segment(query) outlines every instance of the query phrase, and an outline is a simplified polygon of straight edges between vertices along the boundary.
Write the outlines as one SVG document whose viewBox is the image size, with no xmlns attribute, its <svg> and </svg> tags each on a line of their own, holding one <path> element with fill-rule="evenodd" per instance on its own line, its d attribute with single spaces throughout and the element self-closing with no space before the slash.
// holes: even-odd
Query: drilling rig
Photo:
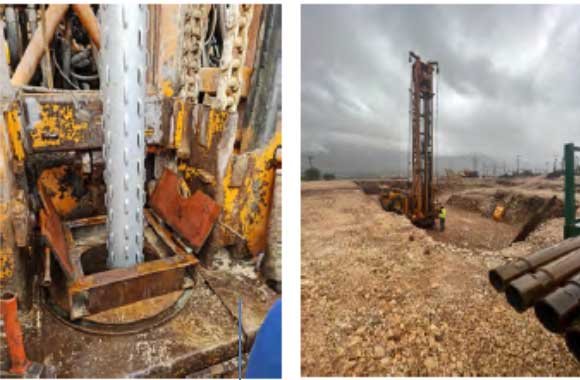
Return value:
<svg viewBox="0 0 580 380">
<path fill-rule="evenodd" d="M 435 61 L 423 62 L 419 56 L 412 51 L 408 54 L 411 65 L 410 105 L 409 114 L 411 125 L 411 165 L 410 180 L 404 188 L 393 188 L 384 190 L 379 199 L 384 210 L 406 215 L 415 225 L 425 228 L 433 228 L 437 212 L 435 206 L 433 180 L 434 168 L 433 164 L 434 102 L 435 95 L 434 88 L 434 76 L 439 73 L 439 64 Z"/>
<path fill-rule="evenodd" d="M 4 323 L 0 329 L 9 339 L 0 339 L 0 376 L 49 376 L 41 370 L 44 364 L 53 366 L 58 377 L 207 377 L 237 369 L 238 347 L 246 355 L 268 309 L 280 295 L 280 273 L 281 89 L 281 5 L 187 4 L 172 5 L 0 4 L 0 202 L 0 310 Z M 244 302 L 238 334 L 238 301 Z"/>
</svg>

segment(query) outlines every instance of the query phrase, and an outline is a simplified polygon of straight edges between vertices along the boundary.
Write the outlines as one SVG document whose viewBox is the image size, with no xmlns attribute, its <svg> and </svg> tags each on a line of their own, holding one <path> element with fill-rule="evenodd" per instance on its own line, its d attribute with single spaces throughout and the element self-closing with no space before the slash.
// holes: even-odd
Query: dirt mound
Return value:
<svg viewBox="0 0 580 380">
<path fill-rule="evenodd" d="M 380 194 L 382 189 L 390 188 L 405 189 L 409 187 L 409 185 L 406 179 L 400 179 L 396 179 L 384 180 L 358 180 L 353 182 L 366 194 L 369 195 L 373 195 Z"/>
<path fill-rule="evenodd" d="M 542 208 L 551 199 L 548 197 L 525 194 L 513 191 L 502 190 L 498 190 L 492 193 L 481 191 L 467 191 L 454 194 L 448 198 L 447 203 L 454 207 L 463 209 L 467 211 L 477 212 L 486 217 L 492 217 L 494 211 L 497 205 L 505 206 L 505 213 L 502 220 L 507 223 L 514 225 L 520 225 L 527 222 L 530 216 Z M 546 215 L 546 219 L 554 218 L 563 216 L 563 203 L 560 199 L 556 199 L 554 205 Z"/>
<path fill-rule="evenodd" d="M 380 190 L 380 182 L 378 181 L 355 181 L 355 182 L 365 194 L 370 195 L 372 195 L 379 194 Z"/>
<path fill-rule="evenodd" d="M 496 181 L 497 185 L 505 186 L 508 187 L 517 186 L 517 183 L 511 180 L 507 179 L 506 179 L 501 178 Z"/>
</svg>

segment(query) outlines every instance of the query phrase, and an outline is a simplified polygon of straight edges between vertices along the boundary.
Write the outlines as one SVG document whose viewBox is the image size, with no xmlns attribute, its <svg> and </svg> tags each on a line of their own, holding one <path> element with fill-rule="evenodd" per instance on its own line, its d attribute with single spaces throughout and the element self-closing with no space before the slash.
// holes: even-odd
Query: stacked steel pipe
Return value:
<svg viewBox="0 0 580 380">
<path fill-rule="evenodd" d="M 505 292 L 508 303 L 518 312 L 524 312 L 533 306 L 538 319 L 546 329 L 553 333 L 564 334 L 568 348 L 580 361 L 580 236 L 566 240 L 556 245 L 531 254 L 489 271 L 489 279 L 492 285 L 499 292 Z"/>
</svg>

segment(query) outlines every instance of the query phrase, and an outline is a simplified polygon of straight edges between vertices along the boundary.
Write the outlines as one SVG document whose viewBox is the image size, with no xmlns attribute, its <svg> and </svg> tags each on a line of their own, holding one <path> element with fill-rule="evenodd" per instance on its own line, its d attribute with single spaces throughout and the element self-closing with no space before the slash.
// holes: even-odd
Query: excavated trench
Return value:
<svg viewBox="0 0 580 380">
<path fill-rule="evenodd" d="M 546 193 L 539 195 L 528 189 L 518 189 L 514 186 L 498 183 L 499 187 L 493 185 L 473 187 L 469 189 L 461 188 L 442 187 L 437 198 L 439 203 L 445 205 L 447 212 L 446 231 L 440 232 L 438 223 L 434 229 L 426 232 L 435 240 L 443 242 L 459 247 L 477 250 L 499 250 L 511 245 L 514 240 L 523 240 L 542 223 L 549 219 L 563 216 L 563 203 L 561 199 L 555 198 Z M 405 179 L 391 179 L 387 180 L 366 180 L 354 181 L 365 194 L 377 198 L 383 188 L 404 188 L 406 184 Z M 497 207 L 501 207 L 505 210 L 499 221 L 494 220 L 493 215 Z"/>
<path fill-rule="evenodd" d="M 444 232 L 439 232 L 439 226 L 435 229 L 427 232 L 433 239 L 454 245 L 459 247 L 477 250 L 497 250 L 510 246 L 516 237 L 522 240 L 542 223 L 549 219 L 563 216 L 563 203 L 561 199 L 520 192 L 516 190 L 495 189 L 484 188 L 441 194 L 437 200 L 447 208 L 447 215 L 446 228 Z M 493 215 L 497 207 L 501 207 L 505 210 L 499 221 L 494 220 Z"/>
</svg>

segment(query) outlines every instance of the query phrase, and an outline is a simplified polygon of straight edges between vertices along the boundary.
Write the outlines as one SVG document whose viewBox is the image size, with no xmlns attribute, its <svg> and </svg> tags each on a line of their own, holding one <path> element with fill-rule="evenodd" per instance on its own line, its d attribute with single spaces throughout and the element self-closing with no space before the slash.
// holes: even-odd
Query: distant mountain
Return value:
<svg viewBox="0 0 580 380">
<path fill-rule="evenodd" d="M 402 175 L 406 177 L 407 169 L 407 153 L 405 152 L 382 149 L 374 147 L 341 144 L 325 145 L 326 151 L 308 153 L 304 151 L 301 156 L 301 172 L 308 168 L 308 155 L 312 156 L 313 166 L 320 169 L 322 173 L 333 173 L 338 177 L 344 178 L 387 177 Z M 474 164 L 474 155 L 459 155 L 457 156 L 436 156 L 436 169 L 441 175 L 445 174 L 445 168 L 457 171 L 466 169 L 473 170 Z M 497 176 L 503 173 L 503 161 L 496 160 L 483 154 L 477 153 L 477 165 L 480 172 L 485 171 L 491 175 L 495 164 Z"/>
</svg>

